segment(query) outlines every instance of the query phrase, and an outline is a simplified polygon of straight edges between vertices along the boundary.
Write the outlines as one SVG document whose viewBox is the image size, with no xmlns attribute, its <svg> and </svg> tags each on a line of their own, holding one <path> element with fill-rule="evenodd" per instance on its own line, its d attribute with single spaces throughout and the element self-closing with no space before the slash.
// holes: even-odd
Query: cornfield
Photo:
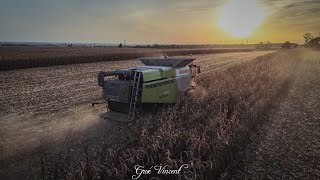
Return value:
<svg viewBox="0 0 320 180">
<path fill-rule="evenodd" d="M 214 53 L 237 52 L 249 52 L 254 50 L 252 49 L 204 49 L 154 49 L 132 48 L 89 48 L 91 47 L 83 48 L 76 47 L 44 48 L 34 48 L 30 47 L 26 48 L 10 47 L 6 48 L 2 47 L 0 50 L 0 71 L 5 70 L 9 70 L 29 68 L 38 67 L 44 67 L 58 65 L 74 64 L 85 63 L 100 62 L 109 61 L 126 60 L 135 59 L 140 57 L 166 55 L 171 56 L 180 55 L 201 54 Z"/>
<path fill-rule="evenodd" d="M 188 164 L 189 169 L 184 169 L 182 174 L 178 176 L 163 175 L 159 176 L 155 174 L 141 176 L 141 179 L 212 179 L 217 178 L 237 153 L 238 149 L 247 141 L 250 133 L 254 131 L 255 127 L 263 122 L 274 99 L 279 97 L 284 93 L 299 62 L 298 51 L 280 52 L 261 56 L 252 61 L 228 68 L 224 70 L 207 73 L 197 80 L 198 88 L 191 92 L 191 96 L 183 97 L 175 106 L 161 108 L 157 114 L 145 114 L 134 123 L 125 125 L 115 134 L 106 134 L 104 143 L 95 148 L 85 145 L 80 153 L 75 153 L 66 145 L 55 158 L 44 156 L 39 157 L 38 169 L 33 169 L 38 178 L 71 179 L 130 179 L 135 172 L 133 166 L 138 165 L 149 167 L 159 164 L 165 165 L 170 169 L 177 169 L 184 164 Z"/>
</svg>

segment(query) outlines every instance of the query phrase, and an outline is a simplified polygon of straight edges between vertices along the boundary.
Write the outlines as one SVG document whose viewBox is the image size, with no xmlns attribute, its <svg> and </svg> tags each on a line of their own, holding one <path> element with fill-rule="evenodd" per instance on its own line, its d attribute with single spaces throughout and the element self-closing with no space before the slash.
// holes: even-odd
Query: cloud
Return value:
<svg viewBox="0 0 320 180">
<path fill-rule="evenodd" d="M 0 7 L 0 40 L 19 40 L 80 41 L 95 41 L 99 42 L 112 41 L 118 41 L 124 39 L 132 40 L 139 39 L 139 41 L 150 42 L 164 41 L 209 42 L 211 37 L 217 40 L 225 37 L 214 35 L 219 32 L 215 22 L 221 9 L 229 0 L 185 0 L 181 1 L 175 0 L 94 0 L 90 1 L 84 0 L 57 0 L 53 1 L 49 0 L 8 0 L 3 2 Z M 320 30 L 320 0 L 260 0 L 268 13 L 268 17 L 264 25 L 264 29 L 268 29 L 270 33 L 283 33 L 289 30 L 298 33 L 302 33 L 306 31 L 312 32 Z"/>
<path fill-rule="evenodd" d="M 300 2 L 292 1 L 288 1 L 283 7 L 277 8 L 274 12 L 272 16 L 272 21 L 271 21 L 275 26 L 279 27 L 284 26 L 288 29 L 292 28 L 296 28 L 306 30 L 315 31 L 317 27 L 319 30 L 320 28 L 320 1 L 302 1 L 304 2 L 298 1 Z"/>
</svg>

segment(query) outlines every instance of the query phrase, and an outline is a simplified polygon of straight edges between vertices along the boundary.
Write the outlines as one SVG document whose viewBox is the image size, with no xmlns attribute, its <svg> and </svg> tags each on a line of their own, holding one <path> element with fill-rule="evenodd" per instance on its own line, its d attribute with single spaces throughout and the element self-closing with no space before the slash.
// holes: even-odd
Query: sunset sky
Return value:
<svg viewBox="0 0 320 180">
<path fill-rule="evenodd" d="M 320 32 L 320 0 L 179 0 L 73 0 L 1 0 L 0 11 L 0 41 L 42 41 L 65 42 L 87 42 L 116 43 L 125 40 L 129 43 L 164 43 L 168 44 L 191 43 L 246 43 L 247 38 L 251 44 L 262 41 L 281 42 L 288 40 L 295 42 L 304 42 L 302 34 L 309 32 L 317 36 Z"/>
</svg>

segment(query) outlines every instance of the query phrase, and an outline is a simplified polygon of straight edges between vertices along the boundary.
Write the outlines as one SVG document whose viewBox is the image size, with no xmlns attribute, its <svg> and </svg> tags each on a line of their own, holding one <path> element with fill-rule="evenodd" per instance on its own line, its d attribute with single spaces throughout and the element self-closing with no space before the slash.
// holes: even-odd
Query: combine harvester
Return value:
<svg viewBox="0 0 320 180">
<path fill-rule="evenodd" d="M 120 121 L 129 122 L 133 121 L 142 110 L 149 108 L 155 105 L 166 104 L 172 104 L 177 101 L 178 97 L 188 92 L 193 85 L 195 78 L 200 71 L 200 67 L 191 63 L 196 59 L 191 57 L 181 57 L 177 58 L 169 57 L 154 57 L 150 58 L 142 58 L 138 59 L 145 65 L 128 69 L 124 69 L 106 72 L 101 70 L 98 76 L 98 83 L 103 89 L 102 97 L 105 100 L 110 111 L 100 114 L 100 116 L 106 119 L 112 119 Z"/>
</svg>

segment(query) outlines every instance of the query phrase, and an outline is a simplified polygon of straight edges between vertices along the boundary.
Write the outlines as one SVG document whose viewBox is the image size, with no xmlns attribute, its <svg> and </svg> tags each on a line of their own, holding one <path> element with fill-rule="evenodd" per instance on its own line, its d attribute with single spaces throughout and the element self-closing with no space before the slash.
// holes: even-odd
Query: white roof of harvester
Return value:
<svg viewBox="0 0 320 180">
<path fill-rule="evenodd" d="M 189 64 L 196 59 L 192 57 L 170 57 L 166 56 L 164 57 L 149 57 L 139 58 L 139 59 L 144 65 L 149 66 L 155 66 L 160 67 L 158 66 L 173 67 L 181 67 L 185 66 Z"/>
<path fill-rule="evenodd" d="M 140 72 L 145 72 L 160 71 L 158 70 L 162 71 L 165 71 L 171 69 L 172 69 L 172 67 L 160 66 L 138 66 L 130 69 L 136 69 Z"/>
<path fill-rule="evenodd" d="M 158 69 L 165 70 L 172 69 L 172 67 L 162 66 L 138 66 L 134 68 L 137 68 L 135 69 L 143 70 Z"/>
</svg>

